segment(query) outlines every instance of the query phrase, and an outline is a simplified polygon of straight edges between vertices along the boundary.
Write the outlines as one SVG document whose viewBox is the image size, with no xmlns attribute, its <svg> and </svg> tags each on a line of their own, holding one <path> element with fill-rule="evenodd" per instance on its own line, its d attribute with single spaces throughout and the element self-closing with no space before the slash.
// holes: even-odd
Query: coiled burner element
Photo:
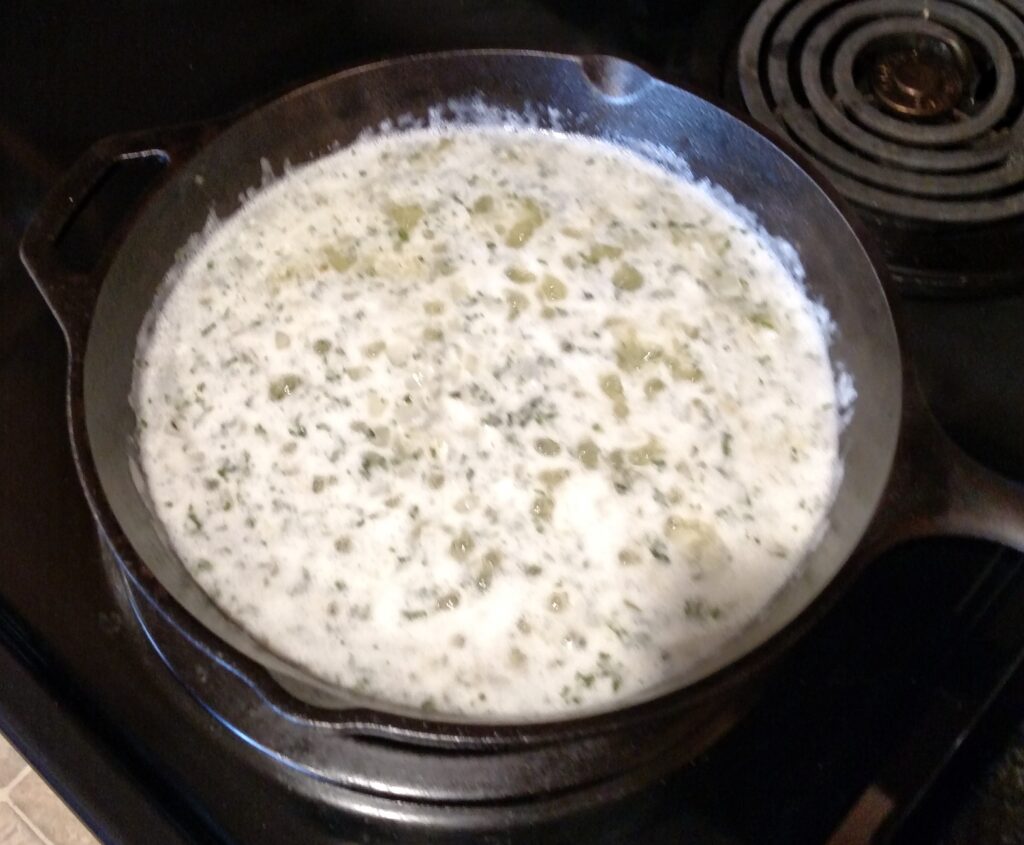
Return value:
<svg viewBox="0 0 1024 845">
<path fill-rule="evenodd" d="M 752 115 L 799 145 L 848 198 L 871 211 L 908 221 L 959 224 L 997 223 L 1024 214 L 1024 106 L 1020 81 L 1024 73 L 1024 2 L 1020 0 L 769 0 L 758 6 L 745 29 L 739 47 L 739 77 L 743 98 Z"/>
</svg>

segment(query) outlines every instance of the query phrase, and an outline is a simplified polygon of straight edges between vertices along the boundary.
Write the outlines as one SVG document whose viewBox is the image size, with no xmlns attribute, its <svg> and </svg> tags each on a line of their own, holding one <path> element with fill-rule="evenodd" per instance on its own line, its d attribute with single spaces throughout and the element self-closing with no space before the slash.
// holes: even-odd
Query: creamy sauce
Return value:
<svg viewBox="0 0 1024 845">
<path fill-rule="evenodd" d="M 135 392 L 142 466 L 156 512 L 188 570 L 221 607 L 271 649 L 329 682 L 398 703 L 452 714 L 554 715 L 628 696 L 692 668 L 747 623 L 791 575 L 824 520 L 838 472 L 836 392 L 822 324 L 799 286 L 760 237 L 708 193 L 634 154 L 601 142 L 538 132 L 467 128 L 414 132 L 362 141 L 294 172 L 254 197 L 173 274 L 163 303 L 138 349 Z"/>
</svg>

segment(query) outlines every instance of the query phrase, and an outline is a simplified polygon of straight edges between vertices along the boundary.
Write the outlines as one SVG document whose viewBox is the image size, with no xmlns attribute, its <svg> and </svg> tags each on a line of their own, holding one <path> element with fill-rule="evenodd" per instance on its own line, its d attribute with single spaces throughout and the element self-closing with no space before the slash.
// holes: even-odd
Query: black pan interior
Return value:
<svg viewBox="0 0 1024 845">
<path fill-rule="evenodd" d="M 85 418 L 91 457 L 107 503 L 132 548 L 169 594 L 209 631 L 268 669 L 292 693 L 309 702 L 341 706 L 358 700 L 318 682 L 272 654 L 231 621 L 199 590 L 166 542 L 140 490 L 135 464 L 135 417 L 129 402 L 135 342 L 161 282 L 189 237 L 202 230 L 212 212 L 222 218 L 237 209 L 245 191 L 261 184 L 267 166 L 280 175 L 285 165 L 306 162 L 390 119 L 396 126 L 426 118 L 432 110 L 467 119 L 461 105 L 471 101 L 534 116 L 540 125 L 633 143 L 659 144 L 684 156 L 695 177 L 717 183 L 754 214 L 768 232 L 789 242 L 800 257 L 810 295 L 828 309 L 836 325 L 831 356 L 850 373 L 858 395 L 852 419 L 841 436 L 845 471 L 825 533 L 800 572 L 747 631 L 705 667 L 705 675 L 733 661 L 781 629 L 815 598 L 853 552 L 874 514 L 890 472 L 900 420 L 901 368 L 896 336 L 880 278 L 858 237 L 834 202 L 799 165 L 752 127 L 696 96 L 656 80 L 625 62 L 522 53 L 471 53 L 399 60 L 341 74 L 308 86 L 239 120 L 200 151 L 151 199 L 127 235 L 104 281 L 91 327 L 84 366 Z M 648 693 L 649 698 L 681 684 L 678 679 Z"/>
</svg>

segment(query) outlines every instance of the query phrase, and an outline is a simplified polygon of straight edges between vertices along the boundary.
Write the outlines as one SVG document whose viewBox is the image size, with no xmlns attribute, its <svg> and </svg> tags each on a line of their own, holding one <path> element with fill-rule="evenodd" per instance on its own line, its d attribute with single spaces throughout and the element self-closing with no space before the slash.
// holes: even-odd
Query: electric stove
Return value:
<svg viewBox="0 0 1024 845">
<path fill-rule="evenodd" d="M 59 331 L 17 260 L 16 242 L 46 190 L 86 146 L 103 135 L 223 115 L 338 69 L 386 56 L 453 48 L 493 46 L 614 53 L 749 114 L 802 149 L 853 203 L 883 248 L 900 291 L 908 344 L 933 408 L 949 432 L 977 459 L 1013 478 L 1024 479 L 1024 199 L 1022 118 L 1024 5 L 1017 0 L 717 0 L 713 2 L 436 2 L 172 3 L 151 1 L 132 4 L 5 3 L 0 11 L 0 54 L 6 59 L 0 121 L 0 727 L 104 840 L 115 842 L 373 842 L 411 839 L 386 813 L 344 811 L 332 787 L 267 759 L 207 713 L 167 671 L 139 629 L 117 569 L 103 552 L 74 472 L 64 414 L 64 350 Z M 948 539 L 905 545 L 880 558 L 775 674 L 765 696 L 740 725 L 700 758 L 627 804 L 535 834 L 564 841 L 758 843 L 940 842 L 949 845 L 1024 841 L 1024 668 L 1024 556 L 980 542 Z M 485 841 L 516 841 L 498 831 Z M 81 240 L 100 240 L 86 225 Z"/>
</svg>

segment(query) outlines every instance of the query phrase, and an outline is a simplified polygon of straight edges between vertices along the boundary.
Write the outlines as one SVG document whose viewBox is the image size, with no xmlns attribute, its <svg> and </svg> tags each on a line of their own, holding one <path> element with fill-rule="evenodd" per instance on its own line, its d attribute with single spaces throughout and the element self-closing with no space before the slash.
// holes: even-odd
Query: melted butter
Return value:
<svg viewBox="0 0 1024 845">
<path fill-rule="evenodd" d="M 330 682 L 397 702 L 447 712 L 512 715 L 560 713 L 629 695 L 686 671 L 732 636 L 791 575 L 825 517 L 838 469 L 836 395 L 822 329 L 802 291 L 759 237 L 704 191 L 631 154 L 597 141 L 543 133 L 464 129 L 403 134 L 361 142 L 303 168 L 257 195 L 180 268 L 137 356 L 135 395 L 143 469 L 157 513 L 188 570 L 225 611 L 280 654 Z"/>
</svg>

